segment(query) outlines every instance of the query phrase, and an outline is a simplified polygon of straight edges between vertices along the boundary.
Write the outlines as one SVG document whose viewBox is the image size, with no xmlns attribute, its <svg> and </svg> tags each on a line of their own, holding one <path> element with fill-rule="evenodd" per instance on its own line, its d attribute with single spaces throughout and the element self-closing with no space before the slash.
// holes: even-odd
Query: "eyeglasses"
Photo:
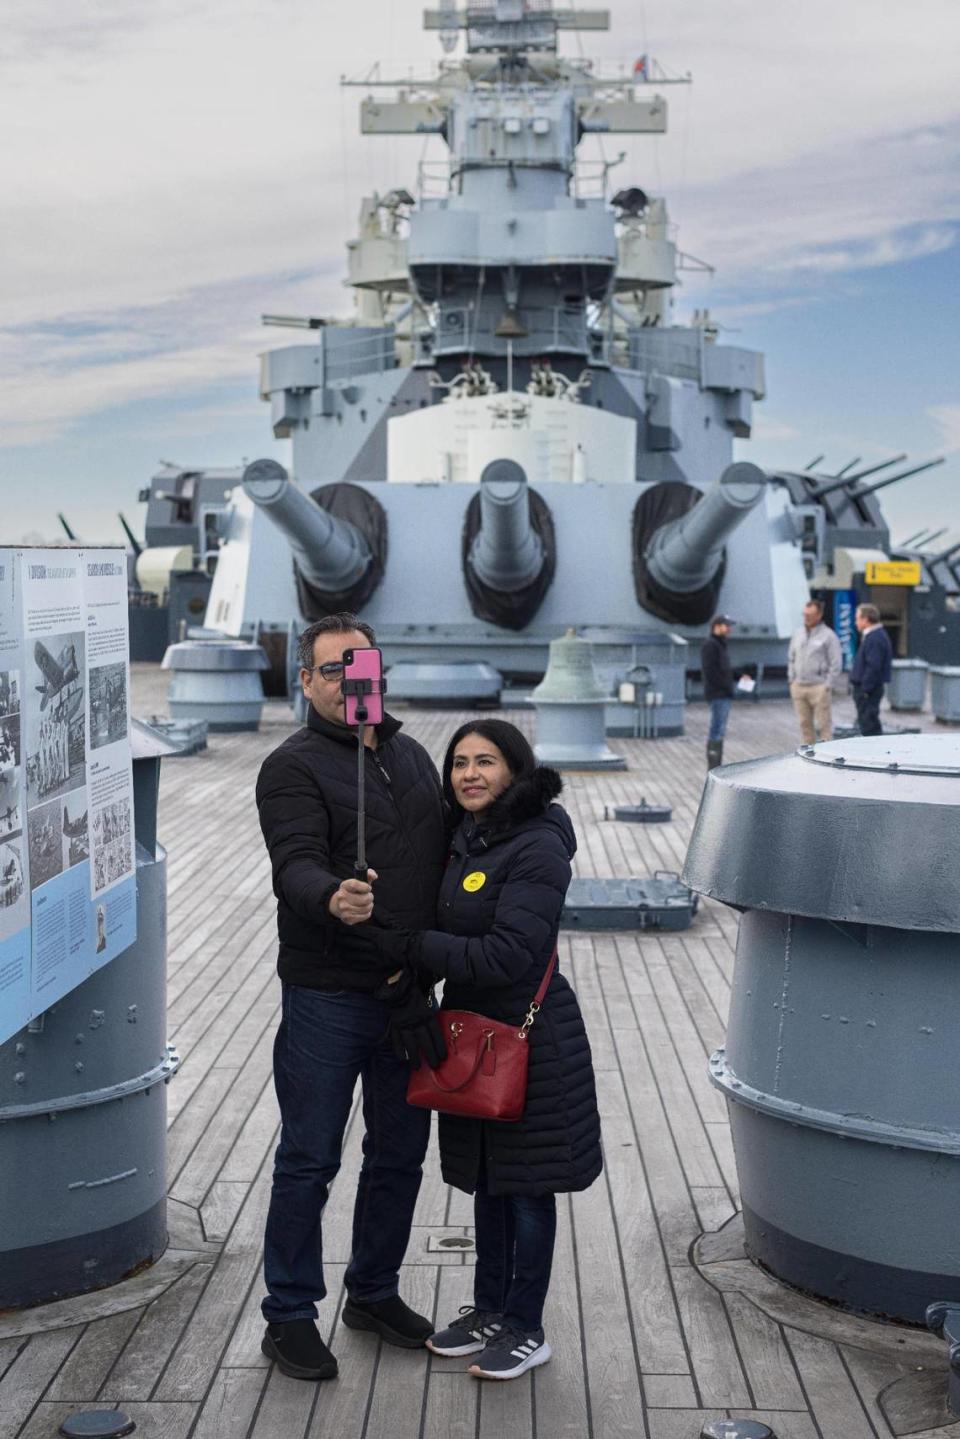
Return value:
<svg viewBox="0 0 960 1439">
<path fill-rule="evenodd" d="M 318 671 L 324 680 L 334 680 L 342 678 L 344 671 L 344 666 L 342 661 L 333 661 L 310 667 L 303 667 L 311 674 Z"/>
</svg>

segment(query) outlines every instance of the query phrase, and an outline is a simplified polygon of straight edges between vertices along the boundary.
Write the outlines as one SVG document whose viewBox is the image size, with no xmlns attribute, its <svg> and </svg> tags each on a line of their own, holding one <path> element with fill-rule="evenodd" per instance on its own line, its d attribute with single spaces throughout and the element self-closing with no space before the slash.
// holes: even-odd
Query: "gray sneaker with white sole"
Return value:
<svg viewBox="0 0 960 1439">
<path fill-rule="evenodd" d="M 469 1366 L 469 1373 L 480 1378 L 503 1380 L 516 1378 L 534 1367 L 547 1363 L 552 1356 L 550 1345 L 545 1341 L 543 1329 L 527 1332 L 505 1325 L 485 1347 L 474 1363 Z"/>
<path fill-rule="evenodd" d="M 483 1311 L 464 1306 L 455 1320 L 446 1328 L 434 1334 L 426 1340 L 426 1347 L 436 1354 L 445 1357 L 460 1357 L 481 1351 L 502 1328 L 502 1316 L 498 1313 Z"/>
</svg>

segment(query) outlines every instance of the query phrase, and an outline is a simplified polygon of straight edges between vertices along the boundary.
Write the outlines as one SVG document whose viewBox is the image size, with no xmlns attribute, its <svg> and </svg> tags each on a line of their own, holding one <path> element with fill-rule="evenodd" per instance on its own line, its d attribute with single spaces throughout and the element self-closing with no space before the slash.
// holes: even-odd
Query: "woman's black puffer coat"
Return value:
<svg viewBox="0 0 960 1439">
<path fill-rule="evenodd" d="M 438 922 L 443 932 L 422 933 L 418 963 L 434 977 L 444 979 L 443 1007 L 468 1009 L 519 1026 L 532 1001 L 553 951 L 577 842 L 566 810 L 551 802 L 561 789 L 559 774 L 541 766 L 529 778 L 516 781 L 485 812 L 480 826 L 468 815 L 454 834 L 450 861 L 440 888 Z M 590 1048 L 576 996 L 557 968 L 528 1038 L 531 1046 L 526 1110 L 520 1122 L 508 1123 L 439 1115 L 439 1136 L 444 1180 L 467 1192 L 475 1191 L 482 1151 L 486 1160 L 486 1189 L 492 1194 L 531 1194 L 584 1190 L 601 1172 L 600 1126 Z"/>
</svg>

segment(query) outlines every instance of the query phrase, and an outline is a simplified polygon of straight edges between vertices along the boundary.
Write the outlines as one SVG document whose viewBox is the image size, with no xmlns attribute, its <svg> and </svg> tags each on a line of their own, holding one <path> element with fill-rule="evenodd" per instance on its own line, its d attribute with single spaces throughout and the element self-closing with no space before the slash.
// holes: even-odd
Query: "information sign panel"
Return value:
<svg viewBox="0 0 960 1439">
<path fill-rule="evenodd" d="M 868 561 L 865 567 L 865 580 L 867 585 L 874 586 L 888 585 L 913 587 L 921 582 L 921 564 L 916 561 L 888 561 L 884 562 Z"/>
<path fill-rule="evenodd" d="M 119 548 L 6 549 L 0 549 L 0 1044 L 136 940 L 136 895 L 130 731 L 126 556 Z"/>
</svg>

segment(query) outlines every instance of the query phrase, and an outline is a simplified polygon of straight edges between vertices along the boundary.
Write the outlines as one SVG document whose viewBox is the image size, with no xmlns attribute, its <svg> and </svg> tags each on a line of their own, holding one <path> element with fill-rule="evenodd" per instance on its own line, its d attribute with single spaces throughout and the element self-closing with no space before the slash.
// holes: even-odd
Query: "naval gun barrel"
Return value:
<svg viewBox="0 0 960 1439">
<path fill-rule="evenodd" d="M 725 540 L 764 496 L 767 481 L 765 472 L 750 462 L 738 462 L 727 467 L 717 481 L 685 515 L 662 526 L 654 534 L 647 547 L 645 561 L 650 576 L 662 590 L 679 594 L 690 594 L 703 588 L 713 580 L 722 562 Z"/>
<path fill-rule="evenodd" d="M 469 552 L 469 563 L 478 579 L 494 590 L 510 594 L 526 588 L 538 578 L 543 568 L 545 556 L 543 544 L 531 521 L 530 494 L 526 473 L 520 464 L 510 459 L 499 459 L 487 464 L 480 477 L 480 528 Z"/>
<path fill-rule="evenodd" d="M 247 496 L 266 513 L 289 541 L 299 573 L 311 588 L 322 593 L 335 594 L 349 590 L 365 576 L 372 562 L 372 553 L 367 540 L 352 523 L 332 516 L 292 482 L 283 466 L 271 459 L 259 459 L 244 470 L 242 485 Z"/>
</svg>

